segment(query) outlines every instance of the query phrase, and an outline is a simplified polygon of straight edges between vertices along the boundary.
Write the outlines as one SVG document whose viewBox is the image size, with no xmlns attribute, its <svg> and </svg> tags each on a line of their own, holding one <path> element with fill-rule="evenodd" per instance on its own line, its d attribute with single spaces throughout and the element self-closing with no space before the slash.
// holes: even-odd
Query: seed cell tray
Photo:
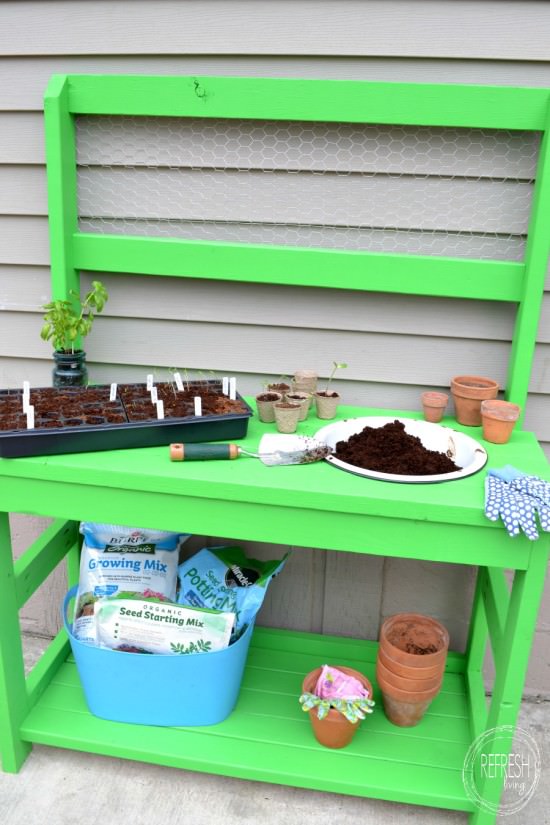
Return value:
<svg viewBox="0 0 550 825">
<path fill-rule="evenodd" d="M 8 458 L 83 452 L 165 445 L 175 441 L 194 442 L 245 438 L 252 410 L 238 393 L 234 401 L 223 395 L 221 381 L 210 380 L 186 385 L 181 393 L 169 382 L 156 384 L 158 397 L 164 404 L 164 419 L 159 420 L 146 383 L 118 384 L 116 400 L 110 401 L 110 386 L 43 388 L 33 388 L 30 392 L 30 402 L 35 408 L 35 429 L 27 429 L 27 419 L 23 411 L 23 390 L 0 390 L 0 457 Z M 196 417 L 194 403 L 195 396 L 201 397 L 203 415 Z"/>
</svg>

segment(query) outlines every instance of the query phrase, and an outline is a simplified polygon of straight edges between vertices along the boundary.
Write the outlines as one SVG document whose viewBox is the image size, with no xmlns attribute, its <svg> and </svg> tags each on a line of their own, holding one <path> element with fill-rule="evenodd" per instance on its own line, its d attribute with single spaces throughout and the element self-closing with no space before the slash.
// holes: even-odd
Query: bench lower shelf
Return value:
<svg viewBox="0 0 550 825">
<path fill-rule="evenodd" d="M 22 737 L 30 742 L 143 761 L 173 767 L 339 793 L 467 811 L 474 810 L 462 784 L 462 767 L 471 739 L 466 681 L 461 671 L 463 657 L 450 653 L 442 690 L 419 725 L 413 728 L 397 728 L 386 719 L 374 677 L 376 643 L 298 632 L 256 628 L 237 706 L 225 722 L 209 727 L 165 728 L 115 723 L 95 717 L 88 711 L 74 660 L 69 654 L 21 726 Z M 348 665 L 363 671 L 373 683 L 377 705 L 373 714 L 363 721 L 350 746 L 334 752 L 315 742 L 308 717 L 298 704 L 302 678 L 308 671 L 324 663 Z"/>
</svg>

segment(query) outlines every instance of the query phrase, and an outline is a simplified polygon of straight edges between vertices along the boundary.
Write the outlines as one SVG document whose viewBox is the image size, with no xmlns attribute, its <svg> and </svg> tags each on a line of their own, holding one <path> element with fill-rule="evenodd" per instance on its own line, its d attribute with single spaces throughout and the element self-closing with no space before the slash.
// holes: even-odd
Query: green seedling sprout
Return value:
<svg viewBox="0 0 550 825">
<path fill-rule="evenodd" d="M 42 307 L 46 311 L 44 317 L 45 322 L 40 333 L 41 337 L 44 341 L 52 340 L 56 351 L 74 353 L 74 343 L 78 338 L 87 336 L 92 328 L 95 314 L 101 313 L 108 298 L 108 292 L 100 281 L 93 281 L 91 290 L 87 293 L 80 306 L 80 312 L 76 311 L 71 300 L 55 300 L 50 302 Z M 74 290 L 70 290 L 70 295 L 78 301 L 79 295 Z"/>
<path fill-rule="evenodd" d="M 327 385 L 325 391 L 325 395 L 328 396 L 329 394 L 330 386 L 336 372 L 339 369 L 347 368 L 347 363 L 333 361 L 333 368 L 328 380 Z"/>
</svg>

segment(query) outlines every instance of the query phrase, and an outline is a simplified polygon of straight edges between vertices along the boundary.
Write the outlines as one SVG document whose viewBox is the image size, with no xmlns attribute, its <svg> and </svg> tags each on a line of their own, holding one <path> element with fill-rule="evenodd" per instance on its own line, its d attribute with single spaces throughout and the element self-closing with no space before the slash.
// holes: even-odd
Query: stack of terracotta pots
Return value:
<svg viewBox="0 0 550 825">
<path fill-rule="evenodd" d="M 414 726 L 420 722 L 431 702 L 441 689 L 449 642 L 449 634 L 444 626 L 430 617 L 414 613 L 403 613 L 389 617 L 381 627 L 376 670 L 377 681 L 382 692 L 385 714 L 392 723 L 399 726 Z"/>
</svg>

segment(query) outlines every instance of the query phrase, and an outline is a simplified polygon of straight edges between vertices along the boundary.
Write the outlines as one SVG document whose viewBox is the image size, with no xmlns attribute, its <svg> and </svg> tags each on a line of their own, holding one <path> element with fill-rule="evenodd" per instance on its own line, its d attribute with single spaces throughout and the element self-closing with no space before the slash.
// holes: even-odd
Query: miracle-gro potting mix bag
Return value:
<svg viewBox="0 0 550 825">
<path fill-rule="evenodd" d="M 217 610 L 234 612 L 236 616 L 234 635 L 234 641 L 255 617 L 263 602 L 270 580 L 282 570 L 288 554 L 280 560 L 263 561 L 247 557 L 241 547 L 224 547 L 204 548 L 180 565 L 178 571 L 180 584 L 177 600 L 179 604 L 190 606 L 213 608 Z"/>
<path fill-rule="evenodd" d="M 74 636 L 83 642 L 96 643 L 96 626 L 94 616 L 94 603 L 101 599 L 111 598 L 124 591 L 174 601 L 176 596 L 177 572 L 180 546 L 190 535 L 165 531 L 137 528 L 108 524 L 83 522 L 79 528 L 84 537 L 81 557 L 79 583 L 73 628 Z"/>
</svg>

